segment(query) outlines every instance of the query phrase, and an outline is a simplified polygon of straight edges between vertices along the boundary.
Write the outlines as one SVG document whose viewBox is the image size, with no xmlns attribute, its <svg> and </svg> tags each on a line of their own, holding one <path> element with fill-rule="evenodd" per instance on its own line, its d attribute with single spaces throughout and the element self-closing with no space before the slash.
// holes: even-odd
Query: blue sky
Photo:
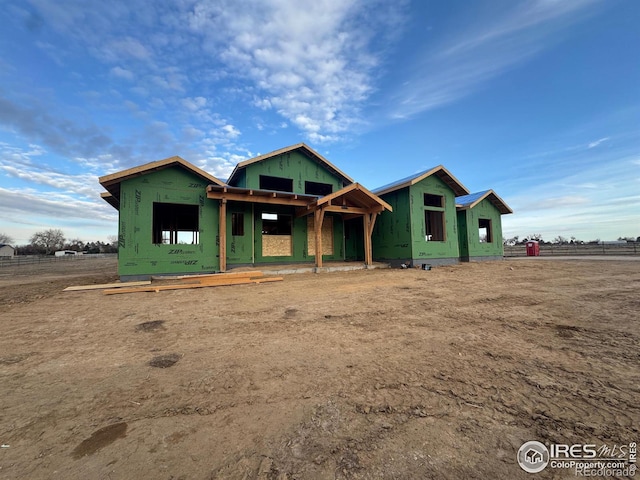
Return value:
<svg viewBox="0 0 640 480">
<path fill-rule="evenodd" d="M 357 181 L 370 189 L 442 164 L 473 192 L 493 188 L 516 212 L 503 218 L 504 237 L 540 233 L 548 241 L 559 235 L 587 240 L 640 235 L 640 2 L 633 0 L 590 1 L 538 0 L 437 1 L 371 0 L 168 0 L 164 1 L 4 0 L 0 15 L 0 229 L 23 245 L 35 231 L 60 227 L 68 238 L 100 241 L 117 234 L 117 212 L 100 199 L 99 176 L 177 154 L 225 181 L 238 161 L 304 141 Z"/>
</svg>

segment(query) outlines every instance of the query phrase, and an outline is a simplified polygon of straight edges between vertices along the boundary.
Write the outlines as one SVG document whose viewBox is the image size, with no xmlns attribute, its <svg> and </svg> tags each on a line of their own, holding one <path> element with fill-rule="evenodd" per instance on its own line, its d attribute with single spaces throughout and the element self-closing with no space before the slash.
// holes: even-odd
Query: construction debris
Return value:
<svg viewBox="0 0 640 480">
<path fill-rule="evenodd" d="M 91 290 L 111 288 L 116 288 L 138 286 L 151 284 L 151 281 L 136 281 L 134 282 L 116 283 L 102 284 L 98 284 L 75 286 L 71 286 L 64 289 L 63 291 L 78 291 Z"/>
<path fill-rule="evenodd" d="M 263 277 L 263 273 L 258 271 L 250 271 L 248 272 L 236 272 L 221 274 L 202 275 L 184 276 L 175 278 L 181 283 L 169 284 L 163 284 L 142 286 L 133 288 L 117 288 L 104 290 L 104 294 L 108 295 L 126 293 L 149 292 L 158 292 L 164 290 L 173 290 L 235 285 L 255 283 L 254 284 L 278 281 L 282 281 L 284 277 Z"/>
</svg>

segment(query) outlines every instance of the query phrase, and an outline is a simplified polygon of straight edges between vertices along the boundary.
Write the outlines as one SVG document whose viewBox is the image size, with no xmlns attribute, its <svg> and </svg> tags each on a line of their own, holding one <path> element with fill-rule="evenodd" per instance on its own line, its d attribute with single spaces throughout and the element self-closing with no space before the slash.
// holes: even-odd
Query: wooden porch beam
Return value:
<svg viewBox="0 0 640 480">
<path fill-rule="evenodd" d="M 324 218 L 324 209 L 317 209 L 314 213 L 314 223 L 315 245 L 315 253 L 316 267 L 320 269 L 323 265 L 323 258 L 322 251 L 323 253 L 322 242 L 322 226 Z"/>
<path fill-rule="evenodd" d="M 365 214 L 363 217 L 364 242 L 365 256 L 365 265 L 372 265 L 372 248 L 371 235 L 368 233 L 371 231 L 370 226 L 371 222 L 371 218 L 369 214 Z"/>
<path fill-rule="evenodd" d="M 214 199 L 232 201 L 273 204 L 295 206 L 307 206 L 309 202 L 306 200 L 298 198 L 294 195 L 290 197 L 265 196 L 257 195 L 248 195 L 229 192 L 207 192 L 207 199 Z"/>
<path fill-rule="evenodd" d="M 226 207 L 227 199 L 220 199 L 219 222 L 219 267 L 221 272 L 226 272 Z"/>
</svg>

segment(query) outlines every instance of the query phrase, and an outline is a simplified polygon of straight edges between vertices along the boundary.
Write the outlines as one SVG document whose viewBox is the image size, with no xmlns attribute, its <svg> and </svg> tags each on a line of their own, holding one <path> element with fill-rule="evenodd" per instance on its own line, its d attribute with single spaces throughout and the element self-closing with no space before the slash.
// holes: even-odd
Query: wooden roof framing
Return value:
<svg viewBox="0 0 640 480">
<path fill-rule="evenodd" d="M 317 152 L 304 143 L 299 143 L 294 145 L 279 149 L 272 152 L 255 157 L 238 163 L 226 183 L 232 183 L 233 178 L 237 175 L 240 170 L 245 168 L 249 165 L 280 155 L 295 151 L 299 151 L 313 160 L 319 163 L 328 170 L 339 177 L 343 182 L 345 184 L 350 184 L 355 181 Z"/>
<path fill-rule="evenodd" d="M 178 156 L 174 156 L 161 160 L 152 162 L 111 174 L 99 177 L 99 183 L 108 191 L 101 193 L 101 197 L 116 209 L 119 209 L 120 187 L 120 183 L 125 180 L 150 173 L 151 172 L 175 166 L 179 166 L 199 176 L 209 184 L 224 185 L 224 183 L 212 175 L 195 166 Z"/>
<path fill-rule="evenodd" d="M 212 199 L 257 203 L 261 203 L 296 206 L 300 207 L 308 205 L 311 202 L 315 201 L 318 197 L 313 195 L 307 195 L 285 192 L 234 187 L 223 185 L 209 185 L 207 188 L 207 198 Z"/>
<path fill-rule="evenodd" d="M 358 183 L 353 183 L 344 188 L 325 196 L 318 198 L 304 207 L 297 209 L 296 216 L 302 216 L 310 214 L 319 209 L 321 209 L 326 212 L 334 212 L 342 214 L 349 218 L 353 216 L 376 213 L 386 210 L 392 211 L 392 207 L 386 202 Z"/>
</svg>

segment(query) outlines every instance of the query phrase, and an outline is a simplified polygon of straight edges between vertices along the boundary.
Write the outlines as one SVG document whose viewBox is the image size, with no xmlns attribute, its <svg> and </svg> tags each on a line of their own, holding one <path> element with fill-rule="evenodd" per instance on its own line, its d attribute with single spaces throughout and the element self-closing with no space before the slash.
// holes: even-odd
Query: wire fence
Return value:
<svg viewBox="0 0 640 480">
<path fill-rule="evenodd" d="M 0 268 L 25 265 L 32 265 L 59 262 L 71 262 L 88 261 L 103 258 L 117 258 L 117 254 L 85 254 L 81 255 L 67 255 L 63 256 L 45 255 L 21 255 L 10 257 L 0 257 Z"/>
<path fill-rule="evenodd" d="M 550 256 L 599 255 L 640 255 L 640 243 L 636 242 L 628 242 L 623 244 L 566 244 L 562 245 L 556 244 L 539 244 L 541 256 Z M 504 257 L 513 257 L 526 256 L 526 245 L 522 245 L 508 246 L 504 245 Z"/>
</svg>

